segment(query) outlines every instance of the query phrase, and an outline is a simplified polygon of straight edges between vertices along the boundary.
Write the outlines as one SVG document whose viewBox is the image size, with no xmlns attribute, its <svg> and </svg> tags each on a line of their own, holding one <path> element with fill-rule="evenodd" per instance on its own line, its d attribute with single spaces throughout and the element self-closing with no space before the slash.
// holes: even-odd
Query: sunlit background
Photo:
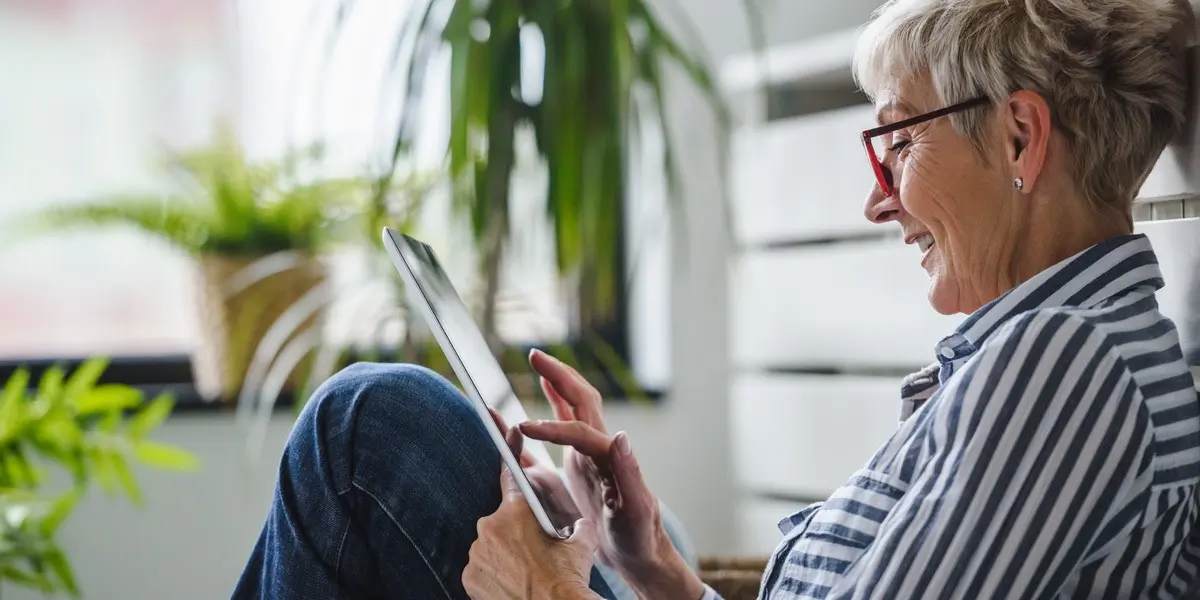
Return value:
<svg viewBox="0 0 1200 600">
<path fill-rule="evenodd" d="M 8 184 L 0 210 L 0 219 L 51 203 L 85 200 L 111 193 L 154 189 L 163 148 L 183 149 L 208 142 L 217 123 L 232 122 L 250 158 L 268 159 L 317 140 L 329 146 L 322 172 L 349 175 L 380 170 L 390 151 L 390 135 L 403 104 L 394 73 L 387 71 L 395 30 L 410 8 L 401 2 L 363 1 L 337 31 L 333 21 L 339 3 L 269 1 L 234 6 L 227 2 L 9 2 L 2 6 L 5 135 L 0 175 Z M 188 259 L 137 233 L 100 227 L 21 243 L 1 266 L 0 357 L 188 353 L 197 343 L 195 282 Z M 530 231 L 515 248 L 506 284 L 531 306 L 528 312 L 512 311 L 502 330 L 512 340 L 557 340 L 565 336 L 566 318 L 555 278 L 553 252 L 536 209 L 536 194 L 516 194 L 516 198 L 533 198 L 515 209 Z M 429 207 L 419 232 L 445 251 L 460 280 L 469 288 L 472 256 L 469 242 L 450 229 L 446 192 Z M 430 132 L 414 153 L 420 168 L 433 169 L 439 164 L 438 141 L 444 148 L 449 105 L 431 101 L 428 106 L 445 109 L 423 116 Z M 545 175 L 532 164 L 515 184 L 533 190 Z M 446 70 L 431 72 L 430 88 L 445 87 Z"/>
<path fill-rule="evenodd" d="M 160 144 L 196 144 L 206 139 L 213 119 L 238 111 L 237 65 L 229 16 L 219 3 L 189 2 L 162 3 L 8 2 L 0 6 L 0 51 L 4 133 L 0 147 L 0 178 L 6 183 L 0 213 L 4 218 L 52 202 L 90 197 L 111 190 L 150 185 L 149 175 Z M 138 236 L 107 230 L 33 241 L 8 250 L 0 266 L 0 354 L 7 358 L 102 353 L 157 353 L 186 351 L 196 333 L 186 305 L 191 292 L 187 262 Z"/>
<path fill-rule="evenodd" d="M 419 5 L 390 0 L 0 0 L 0 385 L 0 481 L 0 596 L 21 599 L 77 588 L 86 599 L 205 600 L 229 596 L 268 509 L 280 452 L 310 385 L 352 360 L 417 360 L 453 376 L 419 319 L 410 318 L 396 272 L 380 257 L 379 226 L 403 227 L 433 245 L 459 290 L 480 316 L 496 306 L 489 339 L 531 412 L 545 412 L 520 359 L 534 345 L 574 361 L 604 391 L 609 429 L 628 431 L 649 484 L 681 521 L 700 556 L 758 560 L 778 542 L 777 520 L 831 492 L 870 455 L 896 424 L 898 378 L 928 362 L 931 345 L 957 323 L 930 311 L 918 258 L 894 233 L 861 219 L 861 200 L 873 177 L 858 136 L 875 118 L 848 74 L 855 35 L 879 0 L 647 0 L 671 36 L 697 61 L 690 72 L 667 60 L 656 60 L 664 122 L 642 111 L 636 131 L 613 129 L 626 148 L 620 185 L 604 188 L 606 169 L 573 169 L 569 152 L 549 152 L 526 121 L 512 130 L 507 236 L 494 264 L 461 205 L 464 180 L 448 177 L 447 145 L 464 114 L 454 112 L 453 56 L 442 48 L 419 66 L 423 89 L 414 97 L 401 38 Z M 320 207 L 321 243 L 280 247 L 270 235 L 242 236 L 270 250 L 232 259 L 188 236 L 200 219 L 170 217 L 178 207 L 248 197 L 258 220 L 308 186 Z M 1137 219 L 1196 226 L 1197 154 L 1172 151 L 1146 183 Z M 232 181 L 265 176 L 285 158 L 316 144 L 321 150 L 261 188 L 180 187 L 165 159 L 212 151 Z M 150 199 L 138 218 L 177 237 L 175 243 L 120 224 L 51 227 L 44 215 L 114 197 Z M 521 26 L 520 81 L 510 99 L 535 108 L 557 92 L 540 77 L 548 57 L 538 27 Z M 1164 272 L 1200 272 L 1195 229 L 1159 228 Z M 592 197 L 604 210 L 580 211 L 579 224 L 549 210 L 548 182 L 565 173 L 588 183 L 558 200 L 576 208 Z M 1200 290 L 1175 285 L 1159 296 L 1165 313 L 1186 316 Z M 379 177 L 393 175 L 381 213 L 371 213 Z M 408 116 L 412 143 L 393 160 L 398 128 Z M 1200 339 L 1200 315 L 1178 319 L 1188 339 Z M 639 85 L 628 94 L 644 110 L 655 86 Z M 475 22 L 458 39 L 488 40 L 487 25 Z M 566 239 L 556 233 L 590 227 L 607 235 Z M 654 38 L 640 23 L 630 27 L 631 46 Z M 566 108 L 605 107 L 608 96 L 597 94 Z M 460 142 L 472 152 L 486 135 L 477 127 Z M 439 0 L 434 22 L 466 0 Z M 590 70 L 588 85 L 615 81 L 602 71 Z M 664 166 L 667 151 L 678 168 L 675 188 Z M 763 53 L 754 53 L 754 22 L 761 24 Z M 559 264 L 571 249 L 582 256 L 577 264 Z M 262 330 L 279 322 L 277 344 Z M 315 312 L 285 316 L 300 304 Z M 488 296 L 487 272 L 498 274 Z"/>
</svg>

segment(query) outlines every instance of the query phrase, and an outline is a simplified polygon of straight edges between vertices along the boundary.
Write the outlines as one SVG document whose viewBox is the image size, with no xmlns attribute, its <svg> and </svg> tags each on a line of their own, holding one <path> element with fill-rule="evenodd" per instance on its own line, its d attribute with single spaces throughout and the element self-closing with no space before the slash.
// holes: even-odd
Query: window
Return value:
<svg viewBox="0 0 1200 600">
<path fill-rule="evenodd" d="M 74 0 L 49 9 L 30 4 L 0 9 L 0 72 L 21 74 L 0 79 L 7 105 L 0 114 L 0 139 L 0 180 L 17 183 L 0 201 L 0 220 L 46 203 L 148 185 L 161 142 L 179 147 L 205 141 L 217 116 L 232 116 L 251 157 L 270 158 L 290 147 L 318 139 L 328 144 L 331 169 L 347 174 L 381 162 L 400 107 L 381 98 L 400 97 L 385 69 L 396 27 L 409 9 L 403 1 L 367 0 L 358 1 L 336 44 L 329 46 L 330 24 L 339 4 L 307 0 L 262 0 L 238 3 L 231 14 L 223 1 L 164 3 L 147 0 L 89 10 L 87 0 Z M 0 360 L 91 355 L 187 356 L 198 343 L 197 294 L 191 260 L 135 232 L 103 230 L 57 235 L 12 247 L 0 268 Z M 634 192 L 627 217 L 631 225 L 627 245 L 635 255 L 627 308 L 628 354 L 641 383 L 651 389 L 666 385 L 667 278 L 662 204 L 652 182 Z M 529 236 L 511 246 L 502 283 L 500 333 L 508 342 L 525 345 L 565 340 L 570 328 L 570 302 L 557 282 L 549 230 L 534 225 Z M 475 260 L 464 230 L 454 227 L 443 190 L 422 214 L 421 233 L 438 251 L 460 290 L 471 295 Z M 515 221 L 535 225 L 542 219 L 538 198 L 546 173 L 531 161 L 514 179 Z M 355 326 L 362 306 L 343 302 L 331 314 L 328 336 L 335 342 L 373 343 L 381 334 Z M 437 141 L 448 115 L 426 114 L 428 144 L 416 150 L 416 164 L 430 169 L 438 163 Z M 336 256 L 334 280 L 348 285 L 359 276 L 357 256 Z M 426 84 L 435 93 L 446 86 L 444 72 L 434 71 Z"/>
<path fill-rule="evenodd" d="M 0 178 L 6 191 L 0 197 L 0 224 L 23 212 L 53 202 L 85 198 L 99 193 L 145 186 L 160 143 L 185 144 L 201 139 L 215 114 L 230 104 L 231 76 L 223 51 L 227 46 L 227 20 L 219 2 L 146 2 L 106 3 L 101 11 L 89 10 L 89 1 L 0 3 L 0 145 Z M 189 311 L 193 295 L 188 261 L 155 242 L 127 231 L 73 232 L 15 245 L 9 232 L 0 261 L 0 359 L 85 355 L 93 353 L 158 355 L 188 352 L 196 333 Z"/>
</svg>

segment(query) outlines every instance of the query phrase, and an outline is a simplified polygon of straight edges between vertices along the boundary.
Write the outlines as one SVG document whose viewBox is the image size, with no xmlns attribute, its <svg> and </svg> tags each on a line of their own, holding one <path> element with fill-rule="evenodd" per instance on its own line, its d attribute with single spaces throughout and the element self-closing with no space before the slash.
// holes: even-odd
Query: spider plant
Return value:
<svg viewBox="0 0 1200 600">
<path fill-rule="evenodd" d="M 219 126 L 213 145 L 182 152 L 167 152 L 161 168 L 168 182 L 162 191 L 111 194 L 83 201 L 56 204 L 19 222 L 25 236 L 70 228 L 115 225 L 132 226 L 194 256 L 256 257 L 287 251 L 314 255 L 330 243 L 337 207 L 355 199 L 368 189 L 366 182 L 356 179 L 331 179 L 301 180 L 302 171 L 321 160 L 322 147 L 318 144 L 288 153 L 278 161 L 249 161 L 232 130 Z"/>
</svg>

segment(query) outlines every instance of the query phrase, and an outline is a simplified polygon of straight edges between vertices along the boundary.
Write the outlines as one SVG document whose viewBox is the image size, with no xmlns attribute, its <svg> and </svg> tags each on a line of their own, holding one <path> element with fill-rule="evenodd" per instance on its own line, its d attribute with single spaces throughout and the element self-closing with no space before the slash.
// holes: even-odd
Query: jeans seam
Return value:
<svg viewBox="0 0 1200 600">
<path fill-rule="evenodd" d="M 341 581 L 341 564 L 345 549 L 345 545 L 348 535 L 351 523 L 349 519 L 346 519 L 340 539 L 335 558 L 334 572 L 336 581 Z M 342 493 L 338 493 L 339 497 L 343 495 Z"/>
<path fill-rule="evenodd" d="M 422 551 L 414 539 L 399 521 L 388 509 L 378 496 L 362 486 L 357 481 L 353 481 L 352 486 L 360 491 L 370 497 L 399 530 L 409 542 L 435 579 L 443 590 L 448 600 L 454 600 L 446 584 L 442 579 L 434 568 L 430 560 Z"/>
</svg>

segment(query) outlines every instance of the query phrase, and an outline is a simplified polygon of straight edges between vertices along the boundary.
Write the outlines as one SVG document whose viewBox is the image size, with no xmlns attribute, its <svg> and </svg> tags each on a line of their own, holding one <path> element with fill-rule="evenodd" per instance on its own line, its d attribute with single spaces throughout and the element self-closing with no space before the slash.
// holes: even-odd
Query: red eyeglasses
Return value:
<svg viewBox="0 0 1200 600">
<path fill-rule="evenodd" d="M 882 162 L 881 157 L 885 157 L 887 153 L 898 149 L 892 143 L 889 135 L 899 130 L 941 117 L 989 103 L 990 99 L 985 96 L 959 103 L 887 125 L 862 131 L 862 140 L 877 180 L 878 185 L 885 196 L 892 196 L 894 192 L 894 180 L 890 168 Z M 877 149 L 876 144 L 883 144 Z"/>
</svg>

